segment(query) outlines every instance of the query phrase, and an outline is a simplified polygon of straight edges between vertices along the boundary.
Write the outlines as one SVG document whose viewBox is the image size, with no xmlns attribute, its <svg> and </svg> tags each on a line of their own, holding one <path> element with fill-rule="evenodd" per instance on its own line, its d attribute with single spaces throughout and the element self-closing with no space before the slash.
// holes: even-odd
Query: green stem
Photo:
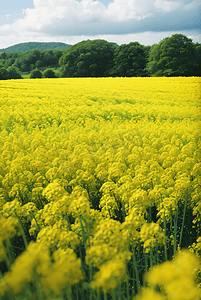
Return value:
<svg viewBox="0 0 201 300">
<path fill-rule="evenodd" d="M 115 290 L 113 290 L 112 295 L 112 300 L 116 300 L 116 295 Z"/>
<path fill-rule="evenodd" d="M 177 222 L 178 218 L 177 217 L 177 213 L 174 218 L 174 246 L 173 251 L 174 249 L 173 254 L 175 257 L 177 247 L 177 243 L 176 239 L 177 233 Z"/>
<path fill-rule="evenodd" d="M 90 283 L 92 281 L 93 277 L 93 272 L 91 264 L 89 267 L 90 277 Z M 90 289 L 90 295 L 89 296 L 90 300 L 92 300 L 92 289 Z"/>
<path fill-rule="evenodd" d="M 40 281 L 38 274 L 34 266 L 33 270 L 34 278 L 34 283 L 36 288 L 37 298 L 38 300 L 42 300 L 44 299 L 43 296 L 42 290 L 39 283 Z"/>
<path fill-rule="evenodd" d="M 84 230 L 84 228 L 82 222 L 82 218 L 83 217 L 79 216 L 80 223 L 82 231 L 84 246 L 86 250 L 86 236 Z"/>
<path fill-rule="evenodd" d="M 99 289 L 97 293 L 98 295 L 98 300 L 101 300 L 101 293 Z"/>
<path fill-rule="evenodd" d="M 184 209 L 182 222 L 182 226 L 180 234 L 179 249 L 181 246 L 182 238 L 184 226 L 185 220 L 186 209 L 187 205 L 188 195 L 188 187 L 186 190 L 185 198 Z"/>
<path fill-rule="evenodd" d="M 148 258 L 146 253 L 144 254 L 145 258 L 145 274 L 148 270 Z M 143 277 L 143 285 L 145 288 L 145 277 Z"/>
<path fill-rule="evenodd" d="M 129 297 L 129 277 L 128 266 L 126 266 L 127 272 L 126 286 L 127 296 L 128 299 Z"/>
<path fill-rule="evenodd" d="M 166 240 L 166 236 L 167 232 L 166 234 L 167 230 L 166 223 L 165 210 L 164 212 L 163 220 L 164 226 L 164 231 L 165 237 L 164 252 L 165 261 L 169 260 L 168 259 L 167 254 L 167 247 Z"/>
<path fill-rule="evenodd" d="M 118 287 L 118 300 L 121 300 L 121 293 L 122 295 L 121 290 L 121 284 L 119 284 Z"/>
<path fill-rule="evenodd" d="M 159 254 L 158 245 L 156 248 L 156 258 L 154 262 L 155 264 L 159 264 Z"/>
<path fill-rule="evenodd" d="M 3 247 L 4 255 L 4 259 L 6 266 L 10 272 L 10 270 L 11 264 L 8 257 L 6 253 L 6 250 L 4 246 Z"/>
<path fill-rule="evenodd" d="M 71 286 L 68 284 L 66 288 L 66 295 L 68 300 L 72 300 L 71 293 Z"/>
<path fill-rule="evenodd" d="M 152 217 L 151 206 L 149 206 L 149 211 L 148 222 L 151 223 Z"/>
<path fill-rule="evenodd" d="M 78 288 L 78 284 L 77 283 L 75 289 L 76 287 L 76 300 L 79 300 Z"/>
<path fill-rule="evenodd" d="M 133 276 L 133 289 L 134 291 L 135 282 L 135 278 L 136 276 L 136 280 L 137 286 L 136 284 L 137 288 L 137 293 L 138 293 L 140 288 L 139 279 L 139 273 L 137 267 L 137 263 L 136 259 L 135 250 L 133 252 L 133 265 L 135 273 L 135 276 Z"/>
<path fill-rule="evenodd" d="M 15 258 L 14 260 L 14 256 L 11 243 L 9 238 L 5 240 L 6 248 L 8 253 L 7 257 L 9 261 L 10 265 L 14 262 Z"/>
<path fill-rule="evenodd" d="M 151 246 L 150 248 L 150 268 L 154 267 L 153 266 L 153 250 Z"/>
</svg>

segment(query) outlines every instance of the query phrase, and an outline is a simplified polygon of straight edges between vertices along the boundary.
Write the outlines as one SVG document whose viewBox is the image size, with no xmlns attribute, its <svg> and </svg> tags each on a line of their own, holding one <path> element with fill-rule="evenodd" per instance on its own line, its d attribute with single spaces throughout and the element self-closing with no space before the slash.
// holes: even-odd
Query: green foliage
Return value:
<svg viewBox="0 0 201 300">
<path fill-rule="evenodd" d="M 7 70 L 3 67 L 1 67 L 0 70 L 0 80 L 4 80 L 8 79 L 9 76 Z"/>
<path fill-rule="evenodd" d="M 111 75 L 118 76 L 135 77 L 139 76 L 137 77 L 145 76 L 146 74 L 145 69 L 147 61 L 147 58 L 146 47 L 142 45 L 137 42 L 133 42 L 128 44 L 124 44 L 117 48 L 114 53 L 114 66 L 112 70 L 111 71 Z"/>
<path fill-rule="evenodd" d="M 113 59 L 114 51 L 116 47 L 116 44 L 108 42 L 104 40 L 92 40 L 94 41 L 86 40 L 88 41 L 83 41 L 73 46 L 66 51 L 61 58 L 59 62 L 62 67 L 62 77 L 99 77 L 108 76 L 109 72 L 113 65 Z"/>
<path fill-rule="evenodd" d="M 185 35 L 180 34 L 176 34 L 162 40 L 159 44 L 154 44 L 151 48 L 149 54 L 149 61 L 146 68 L 150 75 L 159 76 L 192 76 L 196 75 L 197 63 L 195 58 L 196 48 L 194 43 L 193 45 L 192 39 L 187 38 Z"/>
<path fill-rule="evenodd" d="M 56 78 L 57 77 L 55 73 L 52 69 L 47 69 L 43 72 L 43 76 L 46 78 Z"/>
<path fill-rule="evenodd" d="M 36 68 L 58 67 L 59 65 L 59 60 L 63 53 L 63 51 L 61 50 L 33 50 L 23 53 L 13 53 L 11 54 L 3 52 L 0 56 L 0 62 L 3 67 L 7 68 L 10 66 L 14 66 L 20 69 L 21 72 L 29 72 Z"/>
<path fill-rule="evenodd" d="M 22 43 L 14 45 L 10 47 L 4 49 L 0 49 L 0 52 L 13 53 L 21 52 L 25 52 L 36 49 L 43 50 L 53 49 L 54 50 L 65 50 L 69 48 L 71 46 L 69 45 L 64 43 L 54 42 L 30 42 L 26 43 Z"/>
<path fill-rule="evenodd" d="M 30 79 L 42 78 L 42 73 L 37 69 L 33 70 L 32 70 L 30 74 Z"/>
<path fill-rule="evenodd" d="M 196 63 L 194 69 L 194 76 L 201 76 L 201 44 L 197 43 L 196 42 L 195 49 L 195 57 Z"/>
<path fill-rule="evenodd" d="M 29 51 L 16 53 L 8 53 L 5 51 L 0 54 L 0 67 L 7 69 L 13 66 L 23 73 L 29 73 L 34 70 L 39 68 L 42 73 L 46 69 L 58 69 L 57 77 L 99 77 L 116 76 L 121 77 L 164 76 L 201 76 L 201 44 L 198 43 L 194 44 L 192 40 L 181 34 L 176 34 L 162 40 L 159 44 L 155 44 L 150 47 L 142 45 L 137 42 L 133 42 L 119 46 L 114 43 L 110 43 L 104 40 L 91 40 L 83 41 L 72 46 L 69 46 L 67 50 L 54 50 L 55 44 L 64 45 L 61 43 L 29 43 L 19 44 L 21 51 L 33 47 L 51 47 L 51 50 L 33 49 Z M 53 76 L 53 73 L 47 76 Z"/>
<path fill-rule="evenodd" d="M 19 69 L 13 66 L 9 66 L 11 67 L 8 67 L 7 71 L 8 73 L 8 79 L 22 79 L 22 77 L 20 73 Z"/>
</svg>

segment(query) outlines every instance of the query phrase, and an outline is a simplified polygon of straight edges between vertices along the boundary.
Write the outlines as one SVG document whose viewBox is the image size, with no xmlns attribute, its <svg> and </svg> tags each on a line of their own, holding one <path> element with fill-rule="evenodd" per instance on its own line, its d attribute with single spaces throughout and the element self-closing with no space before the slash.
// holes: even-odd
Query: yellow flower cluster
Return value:
<svg viewBox="0 0 201 300">
<path fill-rule="evenodd" d="M 101 289 L 106 293 L 111 291 L 115 289 L 121 282 L 121 281 L 125 275 L 126 271 L 125 263 L 122 260 L 118 259 L 113 259 L 108 262 L 104 263 L 100 268 L 100 270 L 96 273 L 94 277 L 94 281 L 91 282 L 91 287 L 95 289 Z"/>
<path fill-rule="evenodd" d="M 48 291 L 49 288 L 56 294 L 60 294 L 61 290 L 68 284 L 73 285 L 79 282 L 83 277 L 81 266 L 81 260 L 76 255 L 72 249 L 68 248 L 64 250 L 60 249 L 54 252 L 52 260 L 50 254 L 48 248 L 38 243 L 31 242 L 25 252 L 24 252 L 17 258 L 15 262 L 11 267 L 11 271 L 5 274 L 3 279 L 0 280 L 0 294 L 4 294 L 6 291 L 10 291 L 15 294 L 17 294 L 22 291 L 26 283 L 33 283 L 37 280 L 39 281 L 43 289 Z"/>
<path fill-rule="evenodd" d="M 193 254 L 186 250 L 184 250 L 178 253 L 173 261 L 168 261 L 156 266 L 148 273 L 147 277 L 147 281 L 150 287 L 143 290 L 142 295 L 133 299 L 133 300 L 137 299 L 142 300 L 149 299 L 151 300 L 156 299 L 160 300 L 164 299 L 179 300 L 200 300 L 200 291 L 196 285 L 196 272 L 198 272 L 201 266 L 199 261 Z M 154 291 L 154 287 L 158 286 L 160 292 Z"/>
<path fill-rule="evenodd" d="M 19 223 L 17 219 L 13 217 L 6 218 L 0 214 L 0 253 L 0 262 L 5 260 L 6 259 L 7 249 L 6 241 L 11 238 L 18 234 L 19 230 Z"/>
<path fill-rule="evenodd" d="M 142 241 L 144 242 L 144 245 L 143 245 L 145 253 L 148 253 L 152 247 L 153 248 L 165 244 L 165 237 L 164 233 L 159 225 L 160 224 L 150 223 L 145 223 L 141 228 L 140 234 L 141 240 Z"/>
<path fill-rule="evenodd" d="M 0 246 L 0 257 L 3 261 L 7 252 L 5 241 L 13 238 L 17 231 L 17 217 L 24 228 L 28 240 L 34 239 L 36 243 L 30 243 L 27 248 L 16 260 L 7 274 L 1 279 L 0 290 L 3 295 L 7 291 L 20 294 L 25 284 L 39 280 L 42 289 L 50 299 L 49 289 L 60 297 L 60 292 L 67 285 L 78 284 L 82 279 L 91 282 L 90 288 L 108 293 L 122 286 L 128 297 L 135 295 L 143 281 L 143 274 L 149 267 L 161 261 L 171 259 L 179 248 L 188 247 L 199 257 L 200 254 L 201 210 L 201 111 L 200 78 L 100 78 L 21 80 L 0 81 Z M 179 273 L 168 284 L 161 282 L 171 299 L 177 299 L 169 291 L 178 281 L 178 292 L 183 287 Z M 144 291 L 145 299 L 161 299 L 162 295 L 151 289 Z M 75 299 L 79 298 L 79 289 L 73 289 L 70 294 L 77 293 Z M 170 272 L 176 272 L 176 265 L 171 262 Z M 89 300 L 93 295 L 85 291 Z M 193 281 L 189 278 L 192 289 Z"/>
<path fill-rule="evenodd" d="M 90 240 L 90 245 L 87 249 L 86 256 L 86 263 L 94 266 L 98 268 L 106 262 L 111 260 L 115 258 L 121 258 L 123 262 L 130 259 L 130 254 L 131 254 L 128 250 L 128 246 L 124 237 L 121 230 L 121 223 L 117 221 L 108 218 L 101 221 L 99 223 L 95 228 L 95 231 L 92 238 Z"/>
</svg>

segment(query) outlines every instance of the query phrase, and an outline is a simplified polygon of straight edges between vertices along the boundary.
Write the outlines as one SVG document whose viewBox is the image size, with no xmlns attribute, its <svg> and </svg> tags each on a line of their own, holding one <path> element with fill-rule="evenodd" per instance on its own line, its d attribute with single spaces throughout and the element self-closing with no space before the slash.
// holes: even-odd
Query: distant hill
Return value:
<svg viewBox="0 0 201 300">
<path fill-rule="evenodd" d="M 36 49 L 43 50 L 65 50 L 72 46 L 64 43 L 56 42 L 28 42 L 26 43 L 22 43 L 11 46 L 7 48 L 1 49 L 0 48 L 0 52 L 12 53 L 23 52 L 24 52 Z"/>
</svg>

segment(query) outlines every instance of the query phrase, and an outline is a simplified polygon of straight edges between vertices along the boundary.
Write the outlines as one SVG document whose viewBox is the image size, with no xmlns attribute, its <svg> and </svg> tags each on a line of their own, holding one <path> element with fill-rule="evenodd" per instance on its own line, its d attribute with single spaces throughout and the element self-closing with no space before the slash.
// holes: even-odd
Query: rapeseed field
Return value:
<svg viewBox="0 0 201 300">
<path fill-rule="evenodd" d="M 201 196 L 201 109 L 200 77 L 153 78 L 78 78 L 0 81 L 0 270 L 0 300 L 14 299 L 19 300 L 110 300 L 201 300 L 201 295 Z"/>
</svg>

